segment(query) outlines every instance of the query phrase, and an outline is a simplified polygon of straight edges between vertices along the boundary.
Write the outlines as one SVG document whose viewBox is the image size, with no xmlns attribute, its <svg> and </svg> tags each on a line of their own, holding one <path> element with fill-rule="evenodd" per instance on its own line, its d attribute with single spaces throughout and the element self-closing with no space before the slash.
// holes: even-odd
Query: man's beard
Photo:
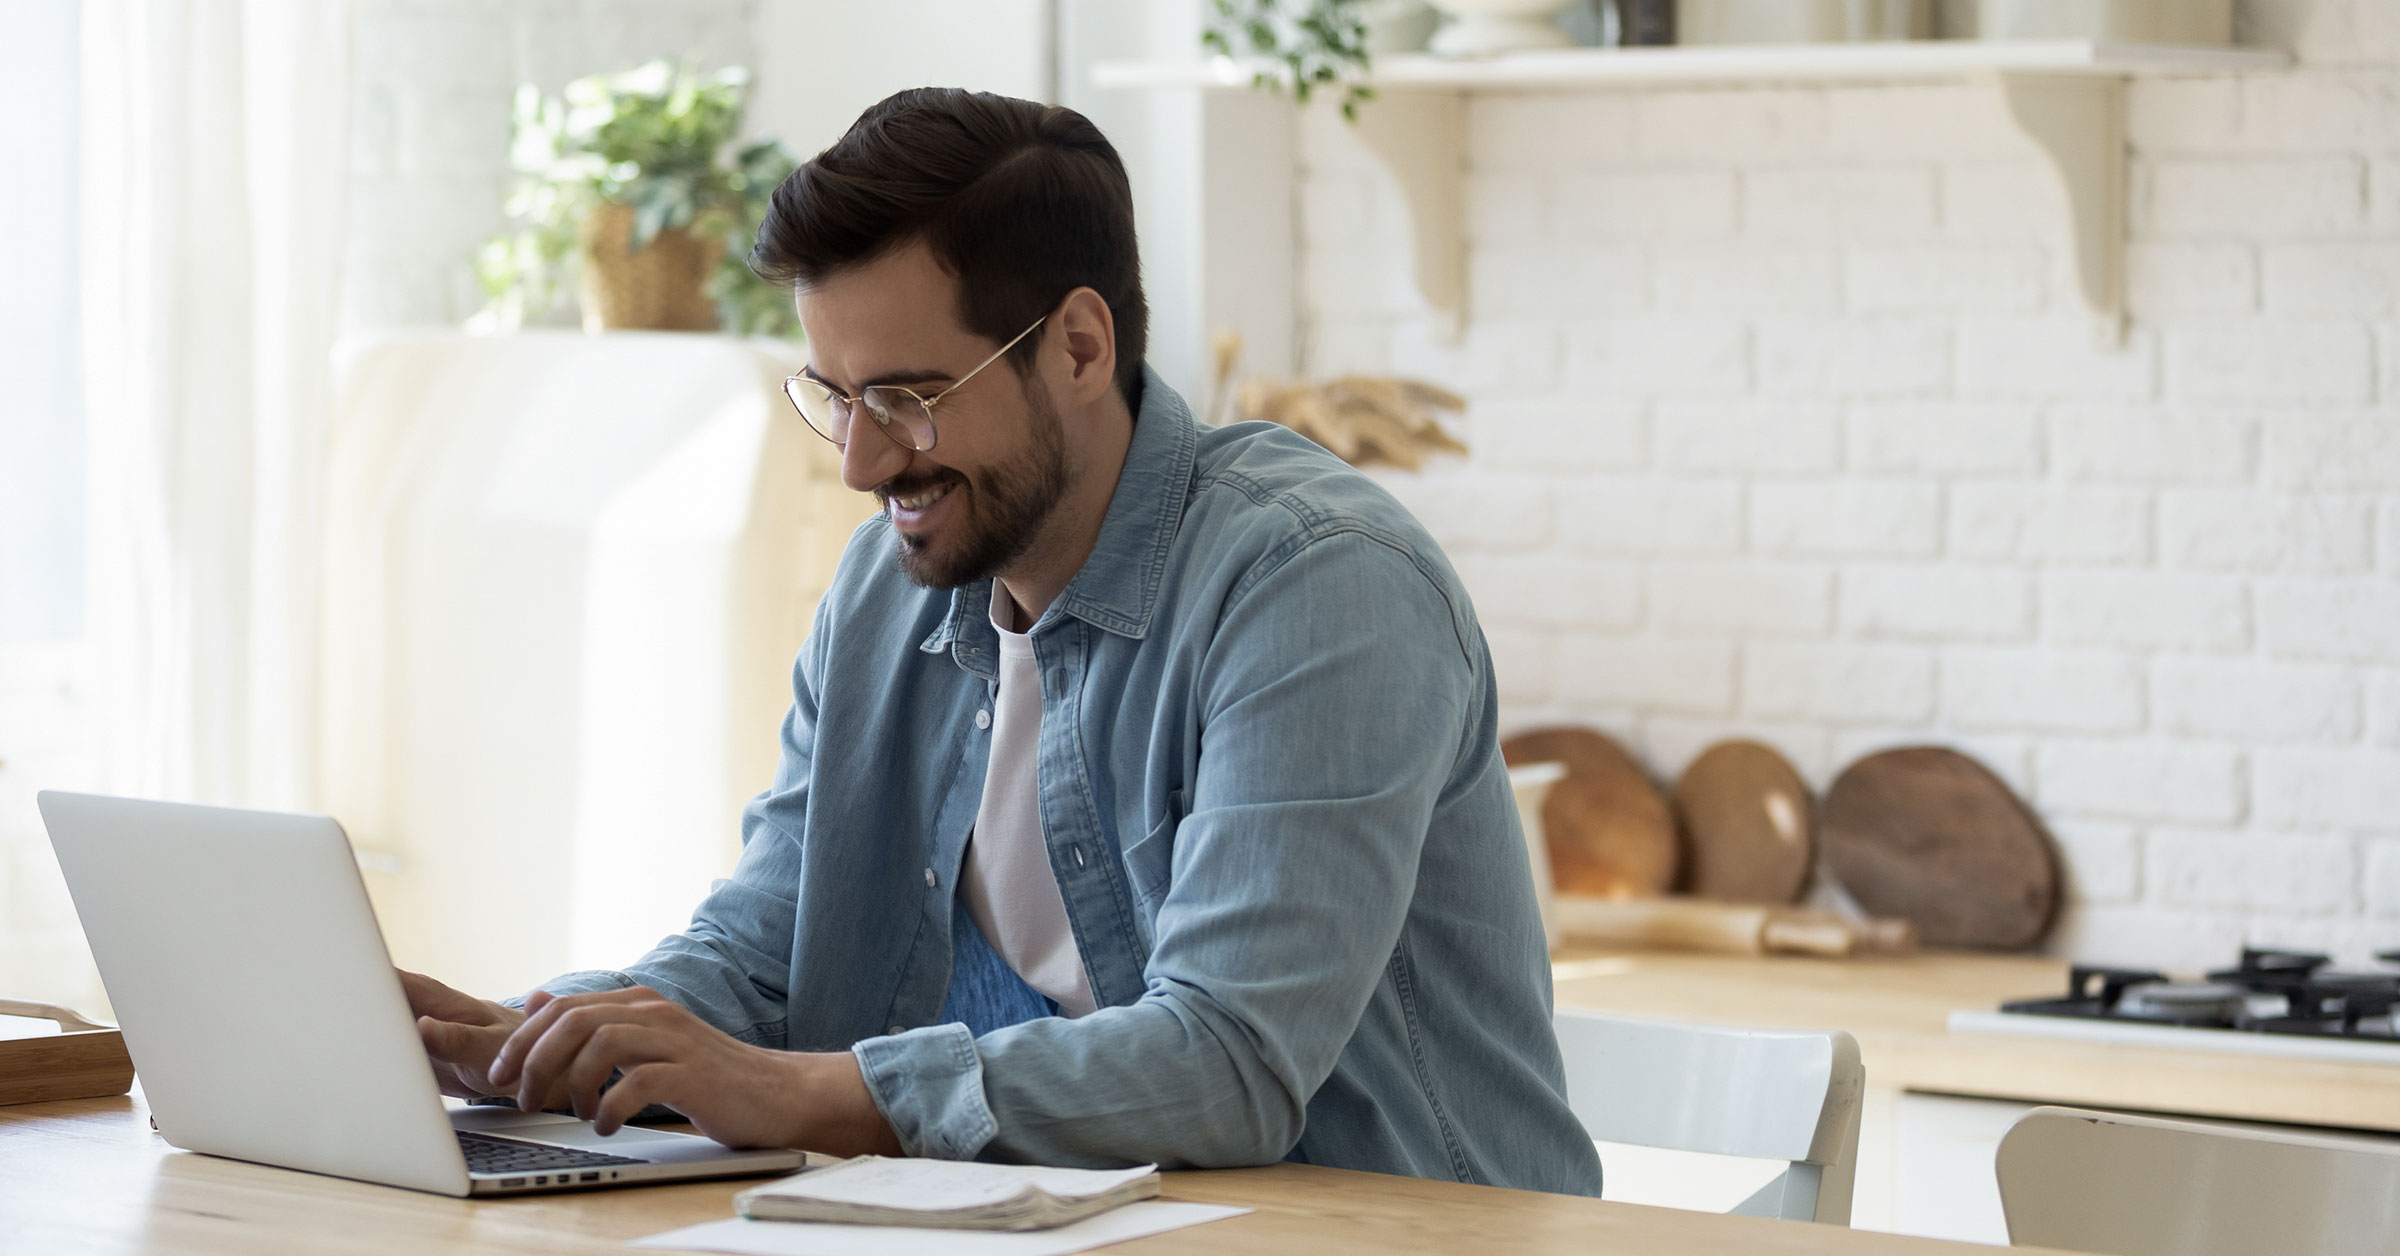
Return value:
<svg viewBox="0 0 2400 1256">
<path fill-rule="evenodd" d="M 1031 411 L 1031 443 L 1021 456 L 969 479 L 954 470 L 922 479 L 890 482 L 876 490 L 879 501 L 914 495 L 946 482 L 957 485 L 952 493 L 967 492 L 963 535 L 945 548 L 934 548 L 922 537 L 900 534 L 898 560 L 903 572 L 921 586 L 946 590 L 994 576 L 1027 552 L 1067 489 L 1070 467 L 1060 418 L 1039 382 L 1029 381 L 1022 392 Z"/>
</svg>

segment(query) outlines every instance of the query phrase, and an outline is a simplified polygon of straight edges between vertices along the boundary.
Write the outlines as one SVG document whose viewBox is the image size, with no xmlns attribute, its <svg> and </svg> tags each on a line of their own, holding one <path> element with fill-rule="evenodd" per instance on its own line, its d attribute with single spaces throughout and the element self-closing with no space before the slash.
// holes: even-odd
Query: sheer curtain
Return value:
<svg viewBox="0 0 2400 1256">
<path fill-rule="evenodd" d="M 90 630 L 97 658 L 95 698 L 104 789 L 152 796 L 260 806 L 306 805 L 312 773 L 317 546 L 347 162 L 352 0 L 83 0 L 83 352 L 90 455 Z"/>
</svg>

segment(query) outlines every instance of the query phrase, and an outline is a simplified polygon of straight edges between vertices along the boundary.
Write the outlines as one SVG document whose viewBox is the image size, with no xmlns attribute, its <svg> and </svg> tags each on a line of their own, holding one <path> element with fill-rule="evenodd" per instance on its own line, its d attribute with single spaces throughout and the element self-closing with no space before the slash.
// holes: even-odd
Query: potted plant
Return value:
<svg viewBox="0 0 2400 1256">
<path fill-rule="evenodd" d="M 1635 4 L 1636 0 L 1364 0 L 1211 0 L 1209 18 L 1200 37 L 1205 50 L 1254 65 L 1253 87 L 1289 92 L 1304 105 L 1316 90 L 1341 90 L 1341 111 L 1355 123 L 1359 104 L 1374 97 L 1367 83 L 1373 54 L 1418 51 L 1429 47 L 1437 55 L 1475 57 L 1525 49 L 1569 46 L 1577 40 L 1555 23 L 1565 11 L 1581 8 L 1592 36 L 1611 43 L 1614 12 L 1588 7 Z M 1665 0 L 1643 0 L 1626 17 L 1645 42 L 1663 42 L 1659 12 L 1671 12 Z M 1432 21 L 1437 15 L 1443 20 L 1437 34 Z"/>
<path fill-rule="evenodd" d="M 635 70 L 575 80 L 555 99 L 526 84 L 516 94 L 511 160 L 520 177 L 505 207 L 515 229 L 489 240 L 477 256 L 477 270 L 488 301 L 473 325 L 506 329 L 543 317 L 579 277 L 585 328 L 726 329 L 740 334 L 795 335 L 799 325 L 789 300 L 750 272 L 743 258 L 772 192 L 796 165 L 777 140 L 763 140 L 735 149 L 748 73 L 736 66 L 705 75 L 660 61 Z"/>
<path fill-rule="evenodd" d="M 1363 0 L 1212 0 L 1210 18 L 1200 37 L 1204 48 L 1221 56 L 1248 60 L 1255 64 L 1253 87 L 1290 92 L 1300 104 L 1306 104 L 1317 89 L 1340 87 L 1342 115 L 1355 122 L 1358 105 L 1374 95 L 1365 82 L 1371 60 Z"/>
</svg>

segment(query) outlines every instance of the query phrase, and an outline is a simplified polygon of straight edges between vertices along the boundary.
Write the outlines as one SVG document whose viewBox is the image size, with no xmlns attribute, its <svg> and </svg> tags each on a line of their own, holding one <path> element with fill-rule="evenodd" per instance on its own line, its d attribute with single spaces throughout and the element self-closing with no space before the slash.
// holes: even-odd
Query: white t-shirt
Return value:
<svg viewBox="0 0 2400 1256">
<path fill-rule="evenodd" d="M 992 741 L 985 785 L 965 859 L 962 886 L 971 916 L 995 951 L 1028 985 L 1057 1004 L 1063 1016 L 1080 1017 L 1096 1007 L 1050 861 L 1040 812 L 1038 758 L 1042 703 L 1038 662 L 1028 633 L 1012 632 L 1015 607 L 996 580 L 989 614 L 999 637 L 998 689 L 989 732 Z"/>
</svg>

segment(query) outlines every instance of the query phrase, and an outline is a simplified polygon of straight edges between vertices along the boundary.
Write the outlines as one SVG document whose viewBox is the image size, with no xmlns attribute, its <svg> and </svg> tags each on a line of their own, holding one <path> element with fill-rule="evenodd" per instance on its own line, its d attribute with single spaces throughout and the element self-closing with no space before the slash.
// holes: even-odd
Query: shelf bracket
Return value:
<svg viewBox="0 0 2400 1256">
<path fill-rule="evenodd" d="M 2014 123 L 2043 153 L 2065 192 L 2078 289 L 2094 318 L 2096 344 L 2107 350 L 2123 346 L 2126 329 L 2124 262 L 2126 222 L 2126 169 L 2123 104 L 2124 80 L 2121 76 L 1999 73 L 1998 88 Z"/>
<path fill-rule="evenodd" d="M 1461 338 L 1468 306 L 1465 224 L 1465 107 L 1463 94 L 1458 91 L 1385 89 L 1359 108 L 1354 135 L 1396 181 L 1410 220 L 1413 278 L 1416 289 L 1434 313 L 1438 332 L 1452 344 Z"/>
</svg>

